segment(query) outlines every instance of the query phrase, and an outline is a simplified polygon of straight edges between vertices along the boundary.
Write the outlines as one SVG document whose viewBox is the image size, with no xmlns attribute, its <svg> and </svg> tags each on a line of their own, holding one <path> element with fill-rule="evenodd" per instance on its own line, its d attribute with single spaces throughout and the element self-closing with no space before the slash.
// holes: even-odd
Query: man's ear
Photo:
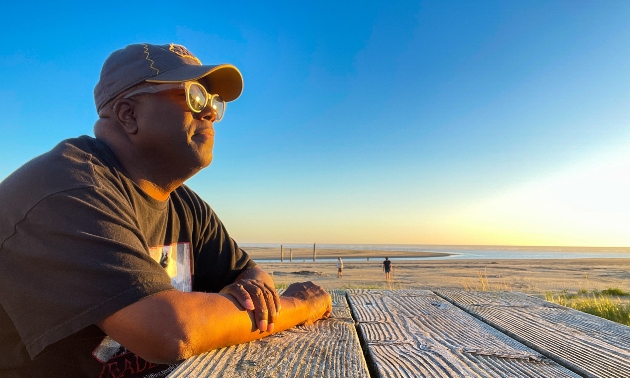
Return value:
<svg viewBox="0 0 630 378">
<path fill-rule="evenodd" d="M 131 99 L 121 99 L 116 101 L 113 108 L 113 118 L 122 126 L 126 133 L 131 134 L 136 134 L 138 130 L 137 118 L 136 109 L 137 103 Z"/>
</svg>

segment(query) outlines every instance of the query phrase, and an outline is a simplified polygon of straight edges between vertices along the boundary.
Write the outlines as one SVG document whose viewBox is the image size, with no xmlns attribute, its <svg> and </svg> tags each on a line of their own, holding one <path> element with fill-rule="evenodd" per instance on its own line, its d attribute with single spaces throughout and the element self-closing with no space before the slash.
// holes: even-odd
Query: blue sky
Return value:
<svg viewBox="0 0 630 378">
<path fill-rule="evenodd" d="M 55 3 L 3 5 L 2 35 L 10 37 L 0 54 L 0 179 L 63 139 L 91 133 L 96 116 L 92 94 L 103 60 L 113 51 L 131 43 L 182 43 L 206 64 L 231 63 L 239 67 L 246 81 L 243 96 L 228 106 L 224 121 L 216 125 L 215 161 L 187 183 L 213 206 L 235 239 L 242 242 L 484 244 L 630 246 L 630 92 L 630 3 L 625 1 L 402 1 L 235 2 L 170 5 L 166 2 L 111 2 L 98 6 L 92 3 Z"/>
</svg>

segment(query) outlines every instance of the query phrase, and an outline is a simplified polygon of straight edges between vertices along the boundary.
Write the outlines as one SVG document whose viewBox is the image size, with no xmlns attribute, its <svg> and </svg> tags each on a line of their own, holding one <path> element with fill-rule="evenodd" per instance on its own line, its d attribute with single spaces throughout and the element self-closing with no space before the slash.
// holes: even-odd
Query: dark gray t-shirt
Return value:
<svg viewBox="0 0 630 378">
<path fill-rule="evenodd" d="M 72 377 L 77 376 L 126 377 L 162 369 L 135 356 L 107 337 L 94 323 L 132 303 L 150 295 L 167 290 L 216 292 L 231 282 L 244 270 L 255 265 L 230 237 L 212 209 L 189 188 L 183 185 L 173 192 L 167 201 L 158 201 L 148 196 L 129 179 L 111 151 L 96 139 L 84 136 L 62 142 L 49 152 L 30 161 L 0 183 L 0 376 Z"/>
</svg>

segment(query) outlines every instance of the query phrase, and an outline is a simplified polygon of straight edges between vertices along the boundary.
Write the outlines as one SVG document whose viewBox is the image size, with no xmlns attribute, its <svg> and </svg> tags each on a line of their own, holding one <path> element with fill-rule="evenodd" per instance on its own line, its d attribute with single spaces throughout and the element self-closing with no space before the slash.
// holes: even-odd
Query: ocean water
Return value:
<svg viewBox="0 0 630 378">
<path fill-rule="evenodd" d="M 406 252 L 410 252 L 410 257 L 389 258 L 393 260 L 451 260 L 482 259 L 570 259 L 593 258 L 630 258 L 630 247 L 566 247 L 500 246 L 424 245 L 414 245 L 350 244 L 316 244 L 316 249 L 337 249 L 383 251 L 383 257 L 388 255 L 388 252 L 394 252 L 398 255 L 402 255 Z M 246 250 L 251 247 L 280 248 L 280 244 L 260 243 L 242 243 L 241 247 Z M 449 256 L 431 257 L 414 257 L 412 252 L 432 252 L 449 253 Z M 283 244 L 285 251 L 289 248 L 312 248 L 314 244 Z M 279 261 L 279 258 L 268 260 L 255 260 L 262 262 L 270 262 Z M 317 261 L 336 261 L 336 259 L 317 258 Z M 347 258 L 347 260 L 365 260 L 365 258 Z"/>
</svg>

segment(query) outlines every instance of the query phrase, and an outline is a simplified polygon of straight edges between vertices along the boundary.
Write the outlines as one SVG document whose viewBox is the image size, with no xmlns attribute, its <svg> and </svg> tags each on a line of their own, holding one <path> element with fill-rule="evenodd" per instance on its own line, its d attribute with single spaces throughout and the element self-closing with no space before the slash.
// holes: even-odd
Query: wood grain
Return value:
<svg viewBox="0 0 630 378">
<path fill-rule="evenodd" d="M 183 362 L 169 377 L 190 377 L 194 378 L 219 377 L 227 378 L 266 377 L 318 377 L 334 378 L 347 377 L 368 378 L 369 374 L 347 303 L 344 291 L 332 291 L 333 309 L 332 317 L 309 326 L 300 326 L 260 340 L 213 351 L 190 358 Z"/>
<path fill-rule="evenodd" d="M 456 304 L 466 311 L 568 367 L 588 377 L 625 378 L 630 377 L 630 327 L 542 300 L 538 298 L 519 293 L 507 292 L 471 292 L 450 290 L 452 291 L 436 291 L 437 294 Z"/>
<path fill-rule="evenodd" d="M 364 343 L 373 377 L 566 377 L 579 377 L 576 374 L 464 312 L 445 300 L 426 290 L 404 290 L 392 291 L 350 290 L 347 296 L 355 319 L 359 325 L 360 336 Z"/>
</svg>

